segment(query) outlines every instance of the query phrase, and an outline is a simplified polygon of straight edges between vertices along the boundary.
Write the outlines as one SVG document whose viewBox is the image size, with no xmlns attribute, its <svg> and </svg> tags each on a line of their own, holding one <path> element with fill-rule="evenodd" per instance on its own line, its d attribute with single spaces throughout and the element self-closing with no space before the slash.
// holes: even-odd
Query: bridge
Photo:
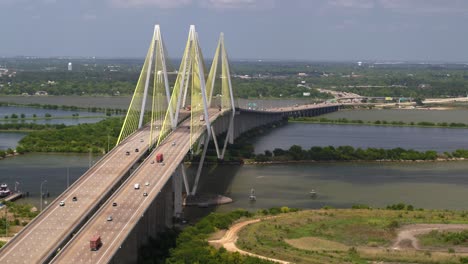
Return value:
<svg viewBox="0 0 468 264">
<path fill-rule="evenodd" d="M 116 146 L 66 190 L 0 250 L 0 261 L 8 263 L 136 263 L 139 249 L 150 237 L 154 237 L 166 227 L 172 226 L 173 219 L 182 213 L 182 194 L 195 195 L 210 139 L 214 141 L 218 158 L 223 159 L 228 145 L 243 133 L 256 127 L 282 121 L 289 117 L 314 116 L 338 110 L 339 104 L 298 105 L 264 110 L 254 110 L 235 108 L 228 58 L 222 32 L 210 70 L 207 74 L 195 26 L 191 26 L 184 54 L 172 89 L 167 67 L 167 55 L 159 26 L 156 24 L 148 52 Z M 187 153 L 201 154 L 194 181 L 189 183 L 183 163 Z M 102 247 L 96 251 L 90 251 L 90 238 L 97 234 L 102 238 Z M 163 162 L 156 162 L 157 154 L 163 154 Z M 218 141 L 221 135 L 225 135 L 224 142 Z"/>
</svg>

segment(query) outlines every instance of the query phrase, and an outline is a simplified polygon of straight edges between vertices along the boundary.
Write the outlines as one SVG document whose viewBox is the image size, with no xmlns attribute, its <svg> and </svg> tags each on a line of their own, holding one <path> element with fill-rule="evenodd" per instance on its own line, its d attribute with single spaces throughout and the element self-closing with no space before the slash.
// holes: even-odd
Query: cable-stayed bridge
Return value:
<svg viewBox="0 0 468 264">
<path fill-rule="evenodd" d="M 182 60 L 175 80 L 170 80 L 168 73 L 168 58 L 159 25 L 156 25 L 149 49 L 116 146 L 63 193 L 0 250 L 0 261 L 9 263 L 133 263 L 137 261 L 139 247 L 150 237 L 154 236 L 165 227 L 172 225 L 172 218 L 182 213 L 182 194 L 192 195 L 196 193 L 209 141 L 214 141 L 218 158 L 223 159 L 229 142 L 233 142 L 242 133 L 259 126 L 281 121 L 290 116 L 314 116 L 338 110 L 339 105 L 333 104 L 306 105 L 258 110 L 235 108 L 228 57 L 224 43 L 224 36 L 221 34 L 210 70 L 206 68 L 195 27 L 191 26 Z M 190 152 L 202 154 L 193 183 L 189 183 L 183 164 L 184 157 Z M 90 251 L 90 238 L 96 234 L 101 236 L 103 246 L 97 251 Z M 163 154 L 163 162 L 155 162 L 158 154 Z M 225 133 L 225 140 L 218 143 L 218 137 Z M 135 184 L 141 185 L 136 190 Z"/>
</svg>

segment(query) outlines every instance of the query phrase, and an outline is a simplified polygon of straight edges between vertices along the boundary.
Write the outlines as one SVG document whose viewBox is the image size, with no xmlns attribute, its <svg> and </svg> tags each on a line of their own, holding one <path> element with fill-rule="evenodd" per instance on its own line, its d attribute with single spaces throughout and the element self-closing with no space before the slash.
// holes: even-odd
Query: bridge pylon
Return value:
<svg viewBox="0 0 468 264">
<path fill-rule="evenodd" d="M 125 118 L 117 143 L 118 144 L 134 132 L 142 127 L 146 123 L 150 121 L 150 134 L 148 144 L 151 148 L 155 140 L 155 133 L 159 130 L 162 125 L 166 111 L 172 111 L 166 106 L 169 104 L 170 92 L 167 70 L 167 56 L 159 25 L 155 25 L 153 35 L 138 82 Z"/>
<path fill-rule="evenodd" d="M 221 110 L 231 110 L 231 116 L 229 120 L 229 125 L 222 150 L 220 151 L 217 139 L 212 127 L 212 134 L 218 158 L 219 159 L 224 159 L 224 157 L 228 141 L 232 144 L 233 142 L 233 135 L 235 111 L 234 97 L 232 87 L 228 57 L 225 46 L 224 39 L 224 33 L 221 32 L 218 44 L 207 81 L 207 92 L 209 95 L 209 105 L 213 107 L 216 106 Z M 219 76 L 218 74 L 218 65 L 221 64 L 221 71 Z M 214 100 L 213 94 L 215 90 L 217 90 L 216 99 Z M 215 81 L 220 78 L 220 84 Z M 216 87 L 215 84 L 219 84 Z"/>
</svg>

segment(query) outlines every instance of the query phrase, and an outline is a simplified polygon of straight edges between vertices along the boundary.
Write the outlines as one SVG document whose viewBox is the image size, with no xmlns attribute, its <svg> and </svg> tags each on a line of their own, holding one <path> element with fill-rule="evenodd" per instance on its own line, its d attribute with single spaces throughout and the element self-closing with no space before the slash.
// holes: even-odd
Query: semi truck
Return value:
<svg viewBox="0 0 468 264">
<path fill-rule="evenodd" d="M 164 160 L 163 155 L 162 153 L 158 153 L 156 156 L 156 162 L 159 163 L 163 162 L 163 158 Z"/>
<path fill-rule="evenodd" d="M 90 247 L 91 251 L 95 251 L 98 250 L 101 246 L 102 245 L 101 238 L 99 235 L 96 235 L 92 236 L 92 237 L 90 241 Z"/>
</svg>

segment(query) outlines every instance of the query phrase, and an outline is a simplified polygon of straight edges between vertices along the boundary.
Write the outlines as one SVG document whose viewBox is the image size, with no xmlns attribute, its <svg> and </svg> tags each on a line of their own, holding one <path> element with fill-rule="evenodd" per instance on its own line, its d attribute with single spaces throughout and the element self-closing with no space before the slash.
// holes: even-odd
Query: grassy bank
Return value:
<svg viewBox="0 0 468 264">
<path fill-rule="evenodd" d="M 429 122 L 425 121 L 419 122 L 413 122 L 393 121 L 379 120 L 373 121 L 355 120 L 351 120 L 344 118 L 334 119 L 310 117 L 301 117 L 299 118 L 290 118 L 289 122 L 303 123 L 322 124 L 328 124 L 351 125 L 381 126 L 416 127 L 423 127 L 446 128 L 468 128 L 468 124 L 463 123 L 449 122 Z"/>
<path fill-rule="evenodd" d="M 123 121 L 121 118 L 110 118 L 94 124 L 82 124 L 74 126 L 58 128 L 56 129 L 31 132 L 19 141 L 19 144 L 16 150 L 20 153 L 29 152 L 65 152 L 86 153 L 90 151 L 97 153 L 102 153 L 106 152 L 108 147 L 113 147 L 117 140 Z"/>
<path fill-rule="evenodd" d="M 248 226 L 240 232 L 237 244 L 241 249 L 257 254 L 298 263 L 366 263 L 370 261 L 381 261 L 395 263 L 465 263 L 468 259 L 466 255 L 453 252 L 445 247 L 437 248 L 438 252 L 425 250 L 416 251 L 409 248 L 404 250 L 393 250 L 393 244 L 401 227 L 412 224 L 432 223 L 449 224 L 468 224 L 467 212 L 427 210 L 414 210 L 409 206 L 403 206 L 402 210 L 376 209 L 328 209 L 301 211 L 283 215 L 254 224 Z M 359 206 L 355 208 L 363 208 L 366 206 Z M 400 209 L 396 205 L 394 209 Z"/>
</svg>

